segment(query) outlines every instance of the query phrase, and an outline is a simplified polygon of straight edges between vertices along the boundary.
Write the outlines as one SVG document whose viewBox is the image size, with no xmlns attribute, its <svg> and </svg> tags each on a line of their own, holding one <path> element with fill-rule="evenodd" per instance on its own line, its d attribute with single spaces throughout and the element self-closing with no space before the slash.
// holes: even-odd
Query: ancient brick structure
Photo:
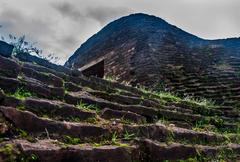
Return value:
<svg viewBox="0 0 240 162">
<path fill-rule="evenodd" d="M 120 19 L 113 22 L 108 25 L 82 45 L 66 63 L 65 66 L 80 69 L 83 67 L 91 67 L 93 63 L 100 59 L 104 61 L 104 75 L 117 76 L 118 80 L 128 82 L 135 86 L 139 84 L 159 90 L 170 90 L 181 95 L 203 97 L 215 100 L 226 105 L 239 104 L 240 96 L 240 39 L 236 38 L 221 40 L 205 40 L 185 32 L 178 28 L 169 24 L 162 19 L 152 16 L 141 14 L 134 14 Z"/>
</svg>

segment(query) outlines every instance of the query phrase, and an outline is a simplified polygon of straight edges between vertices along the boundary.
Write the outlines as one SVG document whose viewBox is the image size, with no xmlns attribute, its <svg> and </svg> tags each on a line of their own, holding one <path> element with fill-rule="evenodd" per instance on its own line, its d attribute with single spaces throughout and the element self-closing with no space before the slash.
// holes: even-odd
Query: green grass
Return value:
<svg viewBox="0 0 240 162">
<path fill-rule="evenodd" d="M 17 110 L 26 110 L 25 106 L 21 104 L 16 106 Z"/>
<path fill-rule="evenodd" d="M 185 101 L 189 103 L 195 104 L 201 106 L 210 107 L 214 107 L 215 106 L 215 102 L 211 100 L 203 98 L 198 99 L 193 97 L 188 96 L 184 98 L 183 97 L 183 101 Z"/>
<path fill-rule="evenodd" d="M 122 143 L 120 142 L 120 138 L 119 138 L 120 136 L 116 133 L 118 132 L 113 132 L 109 138 L 102 140 L 98 143 L 94 143 L 92 144 L 96 147 L 99 147 L 105 145 L 114 145 L 124 147 L 128 146 L 128 144 Z M 129 139 L 131 137 L 133 136 L 130 134 L 128 134 Z"/>
<path fill-rule="evenodd" d="M 4 157 L 8 157 L 4 159 L 9 162 L 13 162 L 16 161 L 17 156 L 16 158 L 16 152 L 14 151 L 14 147 L 16 147 L 12 144 L 7 144 L 0 147 L 0 154 L 6 156 Z"/>
<path fill-rule="evenodd" d="M 153 97 L 151 96 L 156 96 L 160 99 L 165 101 L 166 102 L 176 102 L 176 103 L 180 102 L 184 102 L 190 105 L 195 105 L 207 107 L 212 107 L 216 106 L 214 101 L 208 99 L 202 98 L 198 99 L 193 97 L 188 96 L 184 97 L 179 97 L 178 95 L 171 92 L 161 91 L 155 91 L 147 88 L 143 86 L 139 86 L 141 87 L 137 87 L 137 88 L 148 96 Z"/>
<path fill-rule="evenodd" d="M 117 76 L 111 75 L 108 75 L 104 76 L 104 79 L 109 81 L 116 82 L 119 78 Z"/>
<path fill-rule="evenodd" d="M 98 105 L 94 104 L 90 104 L 86 103 L 81 100 L 76 106 L 78 108 L 88 110 L 93 110 L 97 112 L 100 112 L 100 109 Z"/>
<path fill-rule="evenodd" d="M 74 138 L 66 135 L 65 137 L 64 135 L 64 143 L 75 145 L 80 144 L 81 141 L 80 138 Z"/>
<path fill-rule="evenodd" d="M 135 136 L 135 134 L 131 133 L 133 134 L 129 134 L 128 131 L 125 131 L 124 136 L 123 134 L 124 138 L 122 139 L 127 140 L 132 140 Z"/>
<path fill-rule="evenodd" d="M 18 99 L 25 99 L 26 97 L 30 97 L 34 95 L 32 93 L 28 91 L 23 88 L 19 88 L 12 94 L 9 95 Z"/>
</svg>

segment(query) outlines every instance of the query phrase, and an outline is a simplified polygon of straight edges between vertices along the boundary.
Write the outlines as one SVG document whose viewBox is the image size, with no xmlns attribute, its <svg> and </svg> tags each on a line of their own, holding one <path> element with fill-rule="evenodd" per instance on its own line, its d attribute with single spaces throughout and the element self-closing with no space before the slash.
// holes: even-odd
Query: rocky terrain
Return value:
<svg viewBox="0 0 240 162">
<path fill-rule="evenodd" d="M 178 97 L 166 92 L 153 92 L 142 87 L 136 88 L 111 81 L 91 76 L 87 77 L 77 70 L 72 70 L 61 66 L 55 65 L 34 56 L 24 53 L 13 56 L 11 54 L 12 47 L 5 44 L 4 50 L 0 50 L 0 157 L 0 161 L 21 162 L 30 162 L 34 161 L 45 162 L 152 162 L 187 161 L 191 162 L 200 161 L 227 161 L 231 162 L 240 160 L 240 142 L 239 111 L 233 111 L 237 107 L 219 105 L 206 100 L 202 101 Z"/>
</svg>

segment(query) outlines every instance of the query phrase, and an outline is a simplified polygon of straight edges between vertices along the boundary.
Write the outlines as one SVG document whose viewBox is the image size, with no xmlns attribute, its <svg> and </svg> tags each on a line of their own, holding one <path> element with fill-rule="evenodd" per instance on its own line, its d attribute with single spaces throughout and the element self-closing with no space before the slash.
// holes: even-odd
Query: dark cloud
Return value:
<svg viewBox="0 0 240 162">
<path fill-rule="evenodd" d="M 103 7 L 92 7 L 88 9 L 87 16 L 96 20 L 102 25 L 108 23 L 113 20 L 117 17 L 121 17 L 121 16 L 129 14 L 134 12 L 134 11 L 128 8 L 122 7 L 107 7 L 101 6 Z"/>
<path fill-rule="evenodd" d="M 52 4 L 53 8 L 57 10 L 62 16 L 65 16 L 70 18 L 74 20 L 78 20 L 84 17 L 84 15 L 76 8 L 74 4 L 67 2 L 63 2 L 61 3 L 54 3 Z"/>
<path fill-rule="evenodd" d="M 97 21 L 102 25 L 104 25 L 110 21 L 116 18 L 116 17 L 120 17 L 134 12 L 130 9 L 126 7 L 115 7 L 101 6 L 95 7 L 97 6 L 93 6 L 82 9 L 80 5 L 80 7 L 75 5 L 74 3 L 67 2 L 63 2 L 61 3 L 53 3 L 52 6 L 55 9 L 63 16 L 70 18 L 75 21 L 80 21 L 78 20 L 85 21 L 82 19 L 93 19 Z"/>
</svg>

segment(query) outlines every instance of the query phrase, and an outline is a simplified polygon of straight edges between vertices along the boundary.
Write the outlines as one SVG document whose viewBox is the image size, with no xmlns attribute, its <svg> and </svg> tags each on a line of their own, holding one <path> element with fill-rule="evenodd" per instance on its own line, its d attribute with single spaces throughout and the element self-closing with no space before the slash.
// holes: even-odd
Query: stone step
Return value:
<svg viewBox="0 0 240 162">
<path fill-rule="evenodd" d="M 105 119 L 119 119 L 123 122 L 132 123 L 130 122 L 141 124 L 146 122 L 146 118 L 142 116 L 135 113 L 134 113 L 127 111 L 114 110 L 107 108 L 106 108 L 101 111 L 101 117 Z"/>
<path fill-rule="evenodd" d="M 38 72 L 52 74 L 56 76 L 65 80 L 66 79 L 68 74 L 62 72 L 56 71 L 52 69 L 47 68 L 36 64 L 33 64 L 25 62 L 23 64 L 24 69 L 25 68 L 27 68 L 32 69 Z"/>
<path fill-rule="evenodd" d="M 80 145 L 69 145 L 65 146 L 57 141 L 53 140 L 40 140 L 35 143 L 31 143 L 25 140 L 14 140 L 6 142 L 0 144 L 0 148 L 4 149 L 11 146 L 12 150 L 11 155 L 5 155 L 0 153 L 0 160 L 2 159 L 3 161 L 12 156 L 12 158 L 17 158 L 14 160 L 26 159 L 30 158 L 30 159 L 34 158 L 33 160 L 37 161 L 46 162 L 86 162 L 126 162 L 139 161 L 139 155 L 140 153 L 137 146 L 134 145 L 128 146 L 104 145 L 97 147 L 90 145 L 92 144 Z"/>
<path fill-rule="evenodd" d="M 124 85 L 117 82 L 113 82 L 107 81 L 103 79 L 95 77 L 90 77 L 89 80 L 93 81 L 99 84 L 106 85 L 112 88 L 113 89 L 118 89 L 130 92 L 141 96 L 145 94 L 144 93 L 138 89 L 133 87 Z"/>
<path fill-rule="evenodd" d="M 14 107 L 18 109 L 25 110 L 29 111 L 39 116 L 46 117 L 57 120 L 64 121 L 75 121 L 75 120 L 84 122 L 86 120 L 95 119 L 97 116 L 95 112 L 83 109 L 80 109 L 72 105 L 70 105 L 60 101 L 43 99 L 38 98 L 28 97 L 24 99 L 21 100 L 14 97 L 4 95 L 4 96 L 0 103 L 3 106 L 10 107 Z"/>
<path fill-rule="evenodd" d="M 14 93 L 19 89 L 23 89 L 27 91 L 32 93 L 34 95 L 45 98 L 52 99 L 62 99 L 64 96 L 64 89 L 60 87 L 55 87 L 49 86 L 37 80 L 32 78 L 26 77 L 21 78 L 21 80 L 20 80 L 12 78 L 1 77 L 0 75 L 0 88 L 4 90 L 7 93 Z"/>
<path fill-rule="evenodd" d="M 167 144 L 161 143 L 147 139 L 136 139 L 135 144 L 124 146 L 108 145 L 104 145 L 96 147 L 90 144 L 83 144 L 79 146 L 74 145 L 70 145 L 64 146 L 59 141 L 47 139 L 43 140 L 39 140 L 34 143 L 24 140 L 18 140 L 6 141 L 0 144 L 0 148 L 4 149 L 12 146 L 10 151 L 11 155 L 14 160 L 22 159 L 33 158 L 37 161 L 52 162 L 52 161 L 57 162 L 78 161 L 85 162 L 131 162 L 135 161 L 142 162 L 150 162 L 171 161 L 188 160 L 192 159 L 192 161 L 199 160 L 203 158 L 210 160 L 210 161 L 223 159 L 229 161 L 239 161 L 239 154 L 240 146 L 236 144 L 232 144 L 221 146 L 214 147 L 210 146 L 196 145 L 186 145 L 178 143 Z M 4 161 L 11 156 L 1 153 L 0 158 Z"/>
<path fill-rule="evenodd" d="M 110 102 L 106 100 L 99 98 L 97 98 L 85 93 L 86 94 L 73 93 L 69 93 L 65 95 L 65 102 L 71 104 L 76 105 L 81 102 L 83 102 L 89 104 L 97 105 L 100 109 L 109 108 L 114 110 L 118 110 L 129 111 L 143 116 L 147 118 L 147 120 L 149 120 L 151 121 L 157 117 L 158 112 L 156 109 L 138 105 L 123 105 L 116 103 Z"/>
<path fill-rule="evenodd" d="M 65 90 L 72 92 L 76 92 L 84 90 L 83 89 L 83 87 L 79 86 L 78 85 L 71 82 L 65 82 L 64 85 Z"/>
<path fill-rule="evenodd" d="M 111 93 L 113 93 L 118 92 L 116 90 L 111 88 L 106 85 L 101 84 L 93 82 L 94 81 L 89 80 L 84 77 L 75 77 L 71 76 L 69 77 L 64 81 L 71 82 L 72 82 L 78 86 L 84 87 L 88 87 L 95 90 L 101 91 L 105 91 Z"/>
<path fill-rule="evenodd" d="M 84 139 L 89 138 L 87 139 L 95 138 L 97 139 L 101 137 L 105 136 L 109 133 L 108 129 L 100 126 L 88 124 L 69 122 L 64 122 L 56 121 L 45 118 L 40 118 L 34 114 L 30 112 L 17 110 L 16 108 L 6 107 L 1 106 L 0 111 L 5 117 L 8 121 L 13 123 L 17 128 L 24 130 L 32 134 L 40 135 L 44 135 L 49 134 L 50 137 L 61 138 L 61 136 L 68 135 L 72 137 L 81 138 L 79 139 Z"/>
<path fill-rule="evenodd" d="M 172 105 L 170 106 L 163 106 L 162 110 L 163 109 L 168 110 L 175 111 L 183 113 L 193 113 L 193 110 L 191 109 L 186 109 L 181 107 L 177 107 L 177 106 Z"/>
<path fill-rule="evenodd" d="M 182 101 L 177 103 L 171 102 L 166 105 L 171 106 L 178 107 L 180 110 L 180 108 L 183 109 L 191 110 L 194 114 L 198 114 L 206 116 L 213 116 L 217 115 L 218 116 L 222 116 L 223 114 L 224 113 L 217 108 L 211 107 L 212 108 L 207 108 L 203 106 L 192 103 L 188 104 L 190 103 L 187 101 Z"/>
<path fill-rule="evenodd" d="M 0 76 L 0 88 L 6 92 L 9 93 L 14 93 L 20 86 L 21 88 L 21 84 L 19 80 L 14 78 L 9 78 Z"/>
<path fill-rule="evenodd" d="M 197 121 L 205 120 L 203 119 L 206 118 L 200 115 L 188 113 L 184 113 L 171 110 L 159 109 L 159 114 L 158 112 L 159 117 L 164 118 L 168 120 L 175 120 L 184 121 L 192 123 L 192 122 L 195 123 Z"/>
<path fill-rule="evenodd" d="M 156 102 L 146 99 L 143 97 L 141 98 L 137 97 L 133 97 L 121 95 L 115 94 L 110 94 L 105 92 L 97 91 L 89 91 L 89 93 L 99 98 L 105 99 L 112 102 L 116 102 L 120 104 L 127 105 L 141 105 L 149 107 L 158 107 L 160 106 L 160 102 Z"/>
<path fill-rule="evenodd" d="M 197 161 L 201 159 L 199 158 L 205 158 L 206 161 L 211 161 L 215 159 L 216 160 L 223 158 L 223 159 L 232 161 L 239 160 L 240 160 L 240 145 L 236 144 L 231 144 L 223 146 L 211 147 L 213 146 L 192 145 L 186 145 L 177 143 L 173 143 L 168 145 L 164 143 L 161 143 L 147 139 L 139 139 L 138 142 L 140 146 L 140 150 L 143 152 L 149 153 L 144 157 L 144 161 L 152 161 L 156 162 L 165 161 L 171 161 L 188 160 L 193 159 L 190 161 Z"/>
<path fill-rule="evenodd" d="M 60 99 L 60 100 L 64 98 L 64 94 L 65 94 L 64 88 L 60 87 L 54 87 L 44 84 L 41 82 L 32 78 L 27 77 L 23 77 L 22 79 L 21 86 L 22 87 L 26 90 L 39 97 L 50 99 Z"/>
<path fill-rule="evenodd" d="M 17 78 L 17 77 L 20 72 L 22 67 L 15 61 L 11 59 L 0 56 L 0 72 L 1 76 L 4 76 L 12 78 Z"/>
<path fill-rule="evenodd" d="M 74 71 L 75 70 L 72 70 L 66 67 L 59 65 L 54 64 L 46 60 L 30 54 L 28 53 L 19 53 L 13 57 L 15 57 L 15 59 L 17 59 L 22 62 L 26 62 L 39 65 L 45 67 L 49 68 L 47 69 L 52 69 L 52 70 L 64 73 L 68 75 L 73 75 Z M 78 71 L 78 75 L 82 75 L 81 72 Z"/>
<path fill-rule="evenodd" d="M 22 70 L 22 72 L 25 76 L 36 79 L 49 86 L 51 86 L 51 85 L 55 87 L 63 87 L 63 81 L 62 79 L 58 77 L 53 74 L 50 73 L 46 73 L 38 72 L 30 68 L 23 67 Z"/>
<path fill-rule="evenodd" d="M 201 132 L 196 131 L 188 129 L 171 126 L 168 127 L 164 125 L 159 123 L 159 124 L 139 125 L 131 126 L 133 125 L 124 125 L 123 127 L 123 131 L 126 131 L 132 134 L 135 134 L 135 136 L 140 137 L 146 138 L 159 141 L 162 142 L 170 141 L 175 142 L 182 142 L 194 144 L 201 144 L 216 145 L 223 144 L 229 142 L 228 138 L 222 135 L 213 133 Z M 239 140 L 236 134 L 231 138 L 233 143 L 236 142 L 234 137 L 237 137 L 237 140 Z"/>
<path fill-rule="evenodd" d="M 96 118 L 96 114 L 95 112 L 91 112 L 86 110 L 77 108 L 72 105 L 67 104 L 60 101 L 48 100 L 36 98 L 26 98 L 23 102 L 24 109 L 25 109 L 34 113 L 38 115 L 38 116 L 42 116 L 46 115 L 52 118 L 60 120 L 65 120 L 69 121 L 77 119 L 78 120 L 82 121 L 93 118 Z"/>
</svg>

